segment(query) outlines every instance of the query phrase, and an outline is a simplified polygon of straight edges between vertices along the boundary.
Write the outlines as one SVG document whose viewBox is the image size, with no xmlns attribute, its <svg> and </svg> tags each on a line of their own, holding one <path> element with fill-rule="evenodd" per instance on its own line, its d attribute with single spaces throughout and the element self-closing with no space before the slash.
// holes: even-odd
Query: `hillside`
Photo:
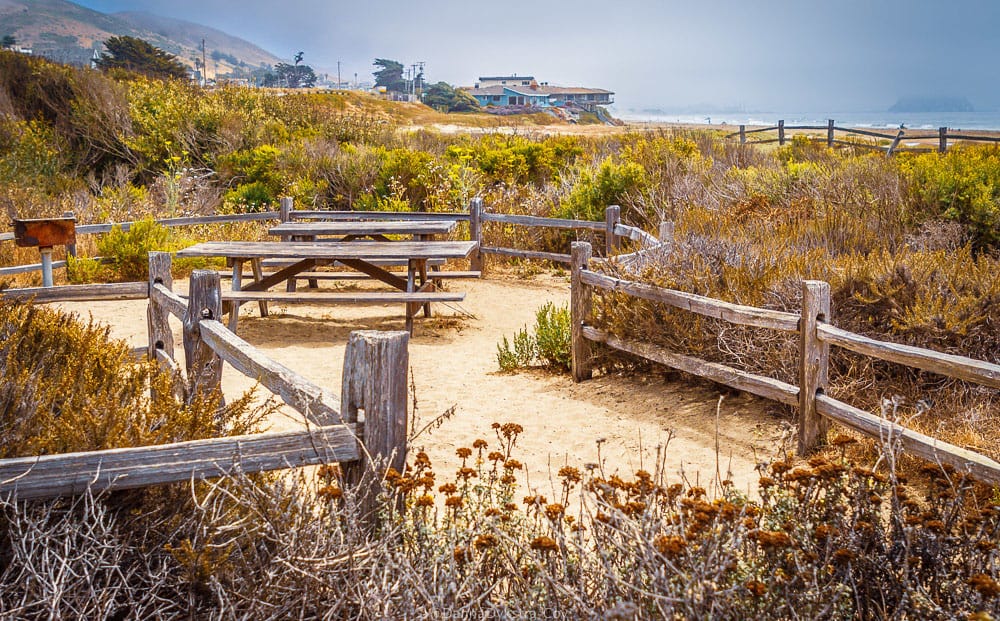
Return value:
<svg viewBox="0 0 1000 621">
<path fill-rule="evenodd" d="M 282 61 L 278 57 L 253 44 L 215 29 L 190 22 L 135 12 L 104 14 L 64 0 L 0 0 L 0 35 L 13 35 L 21 46 L 33 49 L 35 53 L 62 62 L 84 64 L 89 60 L 95 47 L 111 36 L 131 36 L 144 39 L 175 55 L 188 66 L 194 67 L 194 59 L 201 56 L 201 42 L 204 38 L 209 77 L 229 73 L 241 62 L 252 68 L 264 64 L 272 64 Z"/>
</svg>

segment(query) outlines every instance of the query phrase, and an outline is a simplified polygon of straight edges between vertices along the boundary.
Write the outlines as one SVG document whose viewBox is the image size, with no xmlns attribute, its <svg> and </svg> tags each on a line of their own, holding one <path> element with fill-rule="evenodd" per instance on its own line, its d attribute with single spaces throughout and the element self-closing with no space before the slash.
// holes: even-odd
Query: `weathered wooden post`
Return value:
<svg viewBox="0 0 1000 621">
<path fill-rule="evenodd" d="M 150 251 L 149 258 L 147 322 L 148 326 L 148 357 L 155 362 L 157 358 L 156 350 L 162 350 L 169 358 L 174 358 L 174 348 L 173 333 L 169 325 L 169 311 L 159 302 L 159 298 L 153 292 L 154 285 L 159 284 L 171 290 L 173 285 L 171 270 L 172 261 L 171 254 L 167 252 Z"/>
<path fill-rule="evenodd" d="M 281 223 L 286 223 L 291 221 L 291 214 L 293 207 L 293 197 L 283 197 L 280 199 L 279 218 Z M 290 236 L 286 235 L 281 235 L 281 241 L 289 241 Z"/>
<path fill-rule="evenodd" d="M 778 136 L 779 146 L 783 146 L 785 142 L 785 137 L 784 120 L 778 120 Z"/>
<path fill-rule="evenodd" d="M 741 145 L 746 144 L 746 132 L 745 125 L 739 125 L 739 135 L 740 143 Z"/>
<path fill-rule="evenodd" d="M 390 466 L 402 474 L 405 466 L 408 422 L 407 401 L 408 345 L 409 334 L 405 332 L 356 331 L 351 333 L 345 351 L 342 387 L 341 415 L 345 423 L 359 423 L 359 438 L 362 444 L 360 461 L 342 464 L 345 484 L 356 490 L 360 519 L 369 526 L 375 526 L 378 518 L 378 499 L 386 471 Z"/>
<path fill-rule="evenodd" d="M 833 119 L 828 119 L 827 136 L 827 148 L 834 148 L 834 141 L 835 123 Z"/>
<path fill-rule="evenodd" d="M 73 239 L 65 244 L 67 256 L 76 257 L 76 253 L 75 234 Z M 75 227 L 75 214 L 72 210 L 64 212 L 62 217 L 66 219 L 72 220 L 74 223 L 74 229 Z"/>
<path fill-rule="evenodd" d="M 942 153 L 946 152 L 948 147 L 947 127 L 939 127 L 939 152 Z"/>
<path fill-rule="evenodd" d="M 188 398 L 192 399 L 197 395 L 203 395 L 213 390 L 221 388 L 222 360 L 201 337 L 199 322 L 204 319 L 220 320 L 222 312 L 220 278 L 218 272 L 211 270 L 195 270 L 190 276 L 189 294 L 187 310 L 183 322 L 183 341 L 187 374 L 191 387 Z"/>
<path fill-rule="evenodd" d="M 592 292 L 591 287 L 582 282 L 582 271 L 588 268 L 588 264 L 592 254 L 592 248 L 590 244 L 585 242 L 572 242 L 571 247 L 571 363 L 573 378 L 576 383 L 592 378 L 592 355 L 590 343 L 583 335 L 583 327 L 590 317 L 592 305 Z"/>
<path fill-rule="evenodd" d="M 824 392 L 828 384 L 829 344 L 818 340 L 817 327 L 819 323 L 829 322 L 831 313 L 829 284 L 821 281 L 804 281 L 802 292 L 802 311 L 799 328 L 800 336 L 800 350 L 798 451 L 800 455 L 805 455 L 815 447 L 824 442 L 829 424 L 816 410 L 816 394 Z"/>
<path fill-rule="evenodd" d="M 475 271 L 483 271 L 484 264 L 483 257 L 479 249 L 482 242 L 481 219 L 483 208 L 483 202 L 481 198 L 477 197 L 472 199 L 469 206 L 470 212 L 469 228 L 470 232 L 470 241 L 476 242 L 476 246 L 473 250 L 470 256 L 470 270 Z"/>
<path fill-rule="evenodd" d="M 888 148 L 886 153 L 887 157 L 891 157 L 895 152 L 904 135 L 905 130 L 902 128 L 900 128 L 896 136 Z"/>
<path fill-rule="evenodd" d="M 620 245 L 620 241 L 615 233 L 615 228 L 620 222 L 620 206 L 616 205 L 611 205 L 606 208 L 605 229 L 605 256 L 609 258 Z"/>
</svg>

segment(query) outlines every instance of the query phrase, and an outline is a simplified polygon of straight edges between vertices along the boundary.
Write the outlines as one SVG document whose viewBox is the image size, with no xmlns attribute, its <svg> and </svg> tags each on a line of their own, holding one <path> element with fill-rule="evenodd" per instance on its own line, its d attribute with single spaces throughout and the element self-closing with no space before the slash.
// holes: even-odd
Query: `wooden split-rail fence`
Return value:
<svg viewBox="0 0 1000 621">
<path fill-rule="evenodd" d="M 749 129 L 744 125 L 739 125 L 739 130 L 726 136 L 728 138 L 739 138 L 740 144 L 761 144 L 776 143 L 782 147 L 789 139 L 786 132 L 817 131 L 826 131 L 826 137 L 806 135 L 809 139 L 819 142 L 825 141 L 827 147 L 843 146 L 867 148 L 883 151 L 890 156 L 896 153 L 907 151 L 925 151 L 929 148 L 909 147 L 899 146 L 908 141 L 937 141 L 937 150 L 942 153 L 959 141 L 995 143 L 1000 143 L 1000 137 L 965 133 L 951 133 L 947 127 L 940 127 L 936 133 L 929 133 L 919 130 L 908 130 L 902 127 L 894 133 L 889 133 L 863 129 L 837 126 L 832 118 L 826 125 L 785 125 L 785 120 L 780 120 L 773 126 Z M 768 134 L 767 138 L 748 139 L 748 136 Z M 875 139 L 871 141 L 858 140 L 856 137 Z M 890 141 L 887 145 L 878 141 Z M 838 138 L 838 134 L 849 139 Z"/>
<path fill-rule="evenodd" d="M 217 477 L 238 473 L 253 473 L 335 462 L 341 464 L 345 485 L 355 485 L 362 517 L 374 518 L 383 469 L 390 466 L 402 471 L 406 453 L 408 333 L 362 331 L 352 332 L 345 351 L 341 398 L 268 357 L 221 324 L 222 305 L 219 273 L 200 269 L 192 273 L 186 299 L 173 291 L 170 253 L 150 253 L 148 283 L 138 283 L 40 288 L 31 294 L 36 301 L 139 298 L 137 284 L 141 284 L 148 299 L 149 346 L 144 353 L 165 368 L 186 378 L 187 395 L 152 395 L 157 399 L 191 399 L 208 391 L 220 390 L 223 361 L 263 385 L 304 417 L 304 430 L 214 438 L 161 445 L 0 460 L 0 494 L 23 499 L 41 499 L 94 491 L 126 489 Z M 184 368 L 176 362 L 171 316 L 182 321 Z"/>
<path fill-rule="evenodd" d="M 827 396 L 830 346 L 1000 389 L 1000 365 L 915 347 L 881 341 L 839 329 L 831 323 L 830 287 L 826 282 L 804 281 L 802 311 L 798 314 L 746 306 L 612 276 L 596 270 L 604 261 L 629 270 L 654 263 L 657 255 L 671 250 L 673 239 L 672 223 L 661 223 L 658 237 L 620 222 L 620 208 L 609 206 L 604 223 L 487 213 L 480 199 L 473 200 L 468 216 L 471 239 L 482 241 L 484 223 L 493 222 L 534 227 L 604 231 L 606 259 L 594 258 L 591 244 L 574 241 L 570 256 L 509 248 L 482 247 L 473 257 L 473 269 L 482 270 L 484 254 L 570 263 L 571 268 L 572 370 L 575 381 L 592 377 L 591 346 L 596 343 L 797 408 L 798 452 L 804 455 L 823 442 L 830 420 L 878 440 L 898 444 L 905 452 L 936 463 L 947 464 L 984 482 L 1000 486 L 1000 463 L 986 456 L 939 440 Z M 672 307 L 737 324 L 799 334 L 799 386 L 643 343 L 615 337 L 591 323 L 592 295 L 605 290 L 666 304 Z M 192 361 L 187 376 L 200 377 L 199 369 L 214 367 L 196 362 L 218 356 L 252 377 L 256 377 L 293 407 L 316 416 L 334 416 L 332 397 L 264 356 L 224 329 L 217 319 L 216 294 L 209 294 L 202 318 L 188 317 L 185 331 L 202 348 L 185 358 Z M 118 299 L 137 296 L 150 298 L 150 354 L 167 366 L 172 364 L 172 344 L 163 328 L 154 328 L 153 317 L 161 317 L 164 309 L 176 316 L 188 316 L 188 303 L 171 291 L 163 255 L 153 255 L 149 283 L 23 289 L 4 292 L 6 296 L 34 297 L 37 302 L 64 299 Z M 398 458 L 406 447 L 383 441 L 385 437 L 401 438 L 384 430 L 405 420 L 405 403 L 390 417 L 372 429 L 371 442 L 384 453 Z M 340 415 L 343 426 L 328 431 L 328 418 L 316 419 L 317 430 L 347 438 L 356 422 L 347 404 Z M 295 212 L 295 218 L 358 218 L 359 212 Z M 201 442 L 220 442 L 221 452 L 229 456 L 242 439 L 221 439 Z M 634 240 L 639 249 L 627 254 L 615 254 L 624 239 Z M 363 377 L 384 377 L 380 364 L 370 363 Z M 194 281 L 219 276 L 213 271 L 192 279 L 192 292 L 206 287 Z M 350 386 L 370 384 L 345 379 L 344 400 L 352 394 Z M 352 430 L 367 446 L 370 422 L 362 433 Z M 371 218 L 399 217 L 395 214 L 373 212 Z M 405 360 L 405 347 L 389 358 Z M 223 474 L 216 460 L 207 471 Z M 349 354 L 349 358 L 359 356 L 372 361 L 370 354 Z M 83 470 L 96 477 L 93 463 Z M 0 479 L 5 481 L 9 472 L 0 469 Z M 336 447 L 328 458 L 341 457 Z M 276 468 L 289 461 L 279 456 Z M 206 288 L 217 291 L 216 280 Z M 354 459 L 357 453 L 347 453 L 344 457 Z M 289 215 L 277 214 L 287 222 Z"/>
</svg>

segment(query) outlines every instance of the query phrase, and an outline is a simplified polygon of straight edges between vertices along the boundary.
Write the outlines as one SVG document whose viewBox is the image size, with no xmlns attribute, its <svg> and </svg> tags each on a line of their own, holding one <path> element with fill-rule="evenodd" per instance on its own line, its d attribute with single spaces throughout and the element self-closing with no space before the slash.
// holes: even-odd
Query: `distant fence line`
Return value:
<svg viewBox="0 0 1000 621">
<path fill-rule="evenodd" d="M 831 148 L 838 145 L 867 148 L 884 151 L 889 155 L 905 151 L 922 151 L 926 149 L 900 147 L 901 142 L 916 140 L 938 140 L 938 152 L 944 152 L 956 141 L 968 141 L 994 143 L 1000 143 L 1000 137 L 957 133 L 949 133 L 948 127 L 940 127 L 936 133 L 924 133 L 910 134 L 902 127 L 894 134 L 855 128 L 839 127 L 831 118 L 826 126 L 818 125 L 785 125 L 785 120 L 779 120 L 776 125 L 762 128 L 746 129 L 746 125 L 739 125 L 739 131 L 726 135 L 727 138 L 739 138 L 741 144 L 760 144 L 777 143 L 782 147 L 787 141 L 786 131 L 826 131 L 826 145 Z M 892 141 L 887 145 L 870 144 L 856 141 L 838 140 L 836 136 L 837 132 L 851 136 L 861 136 Z M 776 138 L 748 140 L 748 135 L 777 131 Z M 822 138 L 811 138 L 817 142 Z"/>
</svg>

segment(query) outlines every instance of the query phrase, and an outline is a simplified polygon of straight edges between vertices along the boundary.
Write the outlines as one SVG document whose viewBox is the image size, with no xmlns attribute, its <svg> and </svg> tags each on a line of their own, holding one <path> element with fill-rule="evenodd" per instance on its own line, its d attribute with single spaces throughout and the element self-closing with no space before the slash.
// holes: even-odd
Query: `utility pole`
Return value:
<svg viewBox="0 0 1000 621">
<path fill-rule="evenodd" d="M 417 80 L 419 80 L 419 91 L 415 93 L 417 96 L 417 100 L 420 101 L 421 99 L 420 95 L 422 94 L 423 82 L 423 77 L 424 69 L 426 62 L 424 61 L 418 61 L 417 65 L 419 66 L 419 72 L 417 75 Z"/>
<path fill-rule="evenodd" d="M 341 61 L 337 60 L 337 69 L 338 69 L 337 73 L 338 79 L 337 86 L 337 90 L 341 90 L 342 83 L 341 80 Z"/>
<path fill-rule="evenodd" d="M 206 60 L 205 41 L 203 37 L 201 41 L 202 61 L 202 69 L 203 73 L 202 80 L 202 86 L 207 86 L 207 67 Z"/>
</svg>

